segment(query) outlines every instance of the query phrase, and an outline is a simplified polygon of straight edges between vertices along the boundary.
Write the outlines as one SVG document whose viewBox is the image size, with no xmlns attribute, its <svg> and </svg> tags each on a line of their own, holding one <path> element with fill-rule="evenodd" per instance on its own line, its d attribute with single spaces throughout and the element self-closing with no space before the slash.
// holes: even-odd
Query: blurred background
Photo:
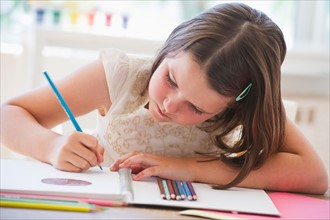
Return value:
<svg viewBox="0 0 330 220">
<path fill-rule="evenodd" d="M 231 1 L 208 1 L 204 0 L 186 1 L 99 1 L 87 0 L 83 1 L 37 0 L 1 0 L 1 102 L 37 86 L 46 83 L 42 76 L 42 72 L 46 70 L 55 78 L 62 77 L 90 61 L 98 58 L 98 48 L 113 47 L 124 50 L 129 53 L 150 56 L 154 54 L 170 33 L 177 25 L 214 5 Z M 288 48 L 287 56 L 282 68 L 282 92 L 284 99 L 292 101 L 294 111 L 293 118 L 305 134 L 312 142 L 329 170 L 329 1 L 287 1 L 240 1 L 264 12 L 277 23 L 284 33 Z M 84 128 L 93 128 L 95 121 L 95 112 L 85 117 L 77 118 Z M 1 157 L 10 157 L 14 154 L 2 148 Z M 73 130 L 72 125 L 63 125 L 62 131 Z"/>
</svg>

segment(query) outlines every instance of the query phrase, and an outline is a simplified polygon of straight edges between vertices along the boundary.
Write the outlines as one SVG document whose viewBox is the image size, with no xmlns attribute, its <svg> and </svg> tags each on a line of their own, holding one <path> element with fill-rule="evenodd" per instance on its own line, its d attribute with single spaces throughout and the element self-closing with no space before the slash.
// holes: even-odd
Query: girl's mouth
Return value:
<svg viewBox="0 0 330 220">
<path fill-rule="evenodd" d="M 159 114 L 163 117 L 169 118 L 168 117 L 168 116 L 164 114 L 162 110 L 160 109 L 158 105 L 157 104 L 157 109 Z"/>
</svg>

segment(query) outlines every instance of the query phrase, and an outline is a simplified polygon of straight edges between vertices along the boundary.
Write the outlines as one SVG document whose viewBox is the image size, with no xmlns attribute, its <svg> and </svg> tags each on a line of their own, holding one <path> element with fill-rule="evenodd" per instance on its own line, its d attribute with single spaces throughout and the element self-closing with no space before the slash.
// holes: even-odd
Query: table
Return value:
<svg viewBox="0 0 330 220">
<path fill-rule="evenodd" d="M 58 211 L 40 210 L 28 209 L 6 208 L 0 208 L 0 219 L 3 220 L 45 220 L 52 219 L 57 220 L 68 219 L 72 220 L 91 219 L 95 220 L 98 219 L 107 219 L 111 220 L 124 219 L 141 219 L 145 220 L 152 219 L 170 219 L 181 220 L 189 219 L 194 220 L 194 219 L 198 220 L 206 219 L 200 217 L 184 216 L 179 214 L 179 211 L 185 209 L 165 208 L 154 207 L 146 206 L 133 206 L 129 207 L 110 207 L 106 210 L 101 212 L 90 213 L 70 212 Z M 316 195 L 302 194 L 305 195 L 325 199 L 330 199 L 330 187 L 325 195 Z"/>
</svg>

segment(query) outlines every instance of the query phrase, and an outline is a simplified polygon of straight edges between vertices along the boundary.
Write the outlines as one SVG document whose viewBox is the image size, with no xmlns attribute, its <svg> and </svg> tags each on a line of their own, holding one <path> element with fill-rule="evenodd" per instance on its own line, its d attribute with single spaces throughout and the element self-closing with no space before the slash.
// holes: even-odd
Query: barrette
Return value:
<svg viewBox="0 0 330 220">
<path fill-rule="evenodd" d="M 241 93 L 237 96 L 235 100 L 238 102 L 239 101 L 246 97 L 250 90 L 252 86 L 252 83 L 251 83 L 241 92 L 243 93 Z"/>
</svg>

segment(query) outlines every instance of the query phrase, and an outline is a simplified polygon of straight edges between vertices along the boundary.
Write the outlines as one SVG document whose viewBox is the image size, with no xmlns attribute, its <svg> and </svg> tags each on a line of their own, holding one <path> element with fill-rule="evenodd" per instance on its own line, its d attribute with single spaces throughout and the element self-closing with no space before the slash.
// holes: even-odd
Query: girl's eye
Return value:
<svg viewBox="0 0 330 220">
<path fill-rule="evenodd" d="M 174 88 L 178 88 L 177 87 L 176 83 L 172 80 L 169 73 L 166 75 L 166 78 L 170 87 Z"/>
<path fill-rule="evenodd" d="M 192 104 L 189 104 L 191 109 L 192 109 L 193 112 L 199 115 L 203 114 L 203 112 L 197 108 L 195 108 L 197 107 Z"/>
<path fill-rule="evenodd" d="M 166 76 L 166 78 L 170 87 L 175 88 L 177 88 L 178 87 L 176 83 L 171 79 L 170 73 L 169 72 Z M 190 103 L 189 104 L 189 105 L 192 111 L 197 114 L 199 115 L 203 114 L 203 112 L 197 108 L 197 107 Z"/>
</svg>

